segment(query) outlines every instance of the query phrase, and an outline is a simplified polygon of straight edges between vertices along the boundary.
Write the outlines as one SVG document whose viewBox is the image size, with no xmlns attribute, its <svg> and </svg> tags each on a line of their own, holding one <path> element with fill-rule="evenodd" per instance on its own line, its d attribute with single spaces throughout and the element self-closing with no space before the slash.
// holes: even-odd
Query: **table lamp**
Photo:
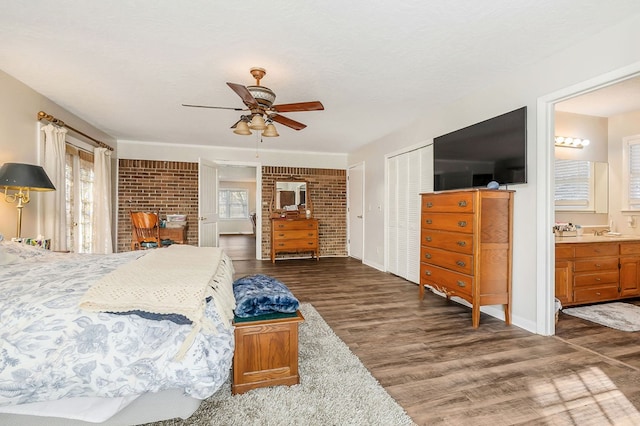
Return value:
<svg viewBox="0 0 640 426">
<path fill-rule="evenodd" d="M 17 238 L 21 238 L 22 209 L 30 200 L 30 191 L 53 191 L 55 188 L 45 171 L 41 166 L 19 163 L 5 163 L 0 169 L 0 187 L 4 187 L 4 191 L 5 201 L 12 203 L 17 201 L 18 216 L 17 223 Z M 9 190 L 18 191 L 10 194 Z"/>
</svg>

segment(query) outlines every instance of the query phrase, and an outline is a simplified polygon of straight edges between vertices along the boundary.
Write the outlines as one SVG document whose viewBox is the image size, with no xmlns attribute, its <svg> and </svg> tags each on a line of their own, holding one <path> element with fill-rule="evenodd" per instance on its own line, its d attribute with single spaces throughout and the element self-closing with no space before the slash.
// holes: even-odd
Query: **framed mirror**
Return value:
<svg viewBox="0 0 640 426">
<path fill-rule="evenodd" d="M 308 184 L 306 181 L 277 181 L 275 184 L 275 189 L 272 201 L 272 216 L 289 217 L 307 217 L 307 210 L 311 211 L 311 200 L 309 199 Z"/>
</svg>

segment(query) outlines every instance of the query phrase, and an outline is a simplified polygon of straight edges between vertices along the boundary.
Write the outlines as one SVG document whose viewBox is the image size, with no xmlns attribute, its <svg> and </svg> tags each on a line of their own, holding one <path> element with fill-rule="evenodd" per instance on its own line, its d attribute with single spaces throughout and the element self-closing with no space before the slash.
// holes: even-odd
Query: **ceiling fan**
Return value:
<svg viewBox="0 0 640 426">
<path fill-rule="evenodd" d="M 270 89 L 260 85 L 260 80 L 266 75 L 266 69 L 255 67 L 250 69 L 250 73 L 256 79 L 256 84 L 248 86 L 227 82 L 228 86 L 241 98 L 246 108 L 225 107 L 201 105 L 183 104 L 181 106 L 200 108 L 223 109 L 238 111 L 246 111 L 236 123 L 231 127 L 237 135 L 251 135 L 251 130 L 262 131 L 262 136 L 269 137 L 279 136 L 272 122 L 280 123 L 295 130 L 305 129 L 306 125 L 281 115 L 280 113 L 324 110 L 322 103 L 317 101 L 272 105 L 277 95 Z"/>
</svg>

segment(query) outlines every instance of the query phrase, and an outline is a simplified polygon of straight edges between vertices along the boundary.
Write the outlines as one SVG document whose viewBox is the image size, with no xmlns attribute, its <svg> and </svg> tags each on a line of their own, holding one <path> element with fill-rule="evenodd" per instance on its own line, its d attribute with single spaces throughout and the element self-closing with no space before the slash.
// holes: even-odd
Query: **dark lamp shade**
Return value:
<svg viewBox="0 0 640 426">
<path fill-rule="evenodd" d="M 5 163 L 0 169 L 0 188 L 5 187 L 13 190 L 28 189 L 32 191 L 53 191 L 55 188 L 45 171 L 41 166 L 19 163 Z"/>
</svg>

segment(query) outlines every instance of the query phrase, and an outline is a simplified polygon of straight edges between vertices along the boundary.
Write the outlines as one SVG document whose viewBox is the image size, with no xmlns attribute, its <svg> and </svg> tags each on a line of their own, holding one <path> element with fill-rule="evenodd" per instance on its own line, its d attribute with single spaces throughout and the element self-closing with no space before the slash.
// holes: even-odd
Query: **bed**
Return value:
<svg viewBox="0 0 640 426">
<path fill-rule="evenodd" d="M 229 258 L 220 249 L 183 246 L 108 255 L 65 254 L 0 240 L 0 424 L 70 424 L 86 422 L 110 424 L 134 424 L 176 417 L 188 418 L 202 400 L 214 394 L 229 377 L 234 350 L 233 329 L 230 323 L 235 305 L 232 288 L 233 267 Z M 93 309 L 85 304 L 94 289 L 126 270 L 145 263 L 158 266 L 156 273 L 176 282 L 198 270 L 201 276 L 211 272 L 202 300 L 202 318 L 192 317 L 179 310 L 172 312 L 131 306 L 131 310 L 117 308 L 112 312 L 109 305 Z M 134 287 L 143 282 L 147 285 L 160 285 L 157 278 L 145 271 L 147 279 L 133 277 L 126 284 Z M 167 256 L 175 256 L 180 266 L 172 268 Z"/>
</svg>

